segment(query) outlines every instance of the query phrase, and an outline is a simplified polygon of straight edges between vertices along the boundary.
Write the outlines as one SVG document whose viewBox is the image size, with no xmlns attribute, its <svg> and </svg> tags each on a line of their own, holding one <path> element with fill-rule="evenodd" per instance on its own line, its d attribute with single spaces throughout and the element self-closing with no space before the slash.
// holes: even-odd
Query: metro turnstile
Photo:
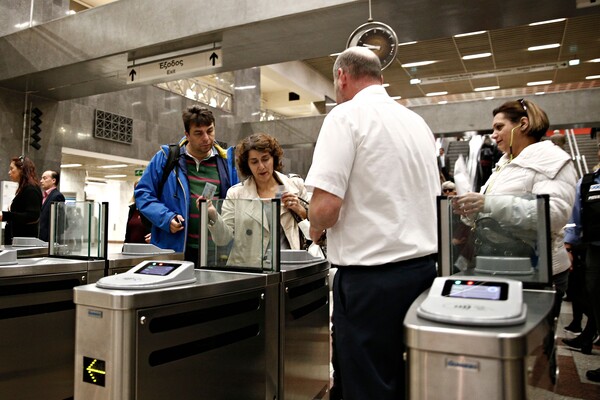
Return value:
<svg viewBox="0 0 600 400">
<path fill-rule="evenodd" d="M 87 274 L 88 262 L 55 258 L 29 258 L 18 260 L 18 264 L 7 266 L 0 266 L 0 399 L 11 399 L 35 400 L 44 399 L 65 399 L 73 396 L 74 335 L 75 315 L 73 300 L 73 287 L 87 283 Z"/>
<path fill-rule="evenodd" d="M 109 290 L 90 285 L 75 288 L 74 300 L 76 304 L 75 399 L 197 399 L 274 399 L 277 395 L 277 317 L 278 280 L 274 275 L 237 273 L 196 270 L 197 283 L 155 290 Z"/>
<path fill-rule="evenodd" d="M 523 290 L 523 300 L 527 307 L 527 318 L 524 323 L 511 326 L 483 327 L 441 323 L 421 318 L 417 315 L 417 309 L 427 296 L 428 292 L 423 293 L 411 306 L 404 321 L 407 352 L 409 398 L 422 400 L 427 399 L 467 399 L 508 400 L 528 398 L 528 389 L 543 382 L 550 385 L 554 383 L 555 373 L 552 355 L 554 347 L 553 330 L 547 317 L 551 310 L 554 300 L 554 291 L 535 291 Z"/>
<path fill-rule="evenodd" d="M 329 315 L 328 264 L 324 259 L 309 263 L 283 265 L 281 273 L 240 273 L 210 270 L 196 270 L 197 282 L 193 284 L 153 290 L 109 290 L 87 285 L 74 289 L 77 311 L 75 399 L 160 399 L 164 398 L 191 399 L 313 399 L 326 393 L 329 381 Z"/>
</svg>

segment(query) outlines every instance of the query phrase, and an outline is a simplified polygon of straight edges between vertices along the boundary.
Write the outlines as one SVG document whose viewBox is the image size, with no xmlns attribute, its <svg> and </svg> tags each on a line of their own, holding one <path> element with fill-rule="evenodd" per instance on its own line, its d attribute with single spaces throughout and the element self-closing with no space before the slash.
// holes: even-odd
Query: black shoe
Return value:
<svg viewBox="0 0 600 400">
<path fill-rule="evenodd" d="M 593 342 L 586 342 L 580 337 L 575 337 L 577 338 L 569 339 L 562 339 L 562 342 L 569 347 L 579 350 L 584 354 L 591 354 L 592 346 Z"/>
<path fill-rule="evenodd" d="M 586 377 L 591 381 L 596 382 L 600 382 L 600 368 L 598 369 L 592 370 L 588 370 L 586 373 Z"/>
<path fill-rule="evenodd" d="M 564 330 L 564 331 L 571 334 L 575 336 L 577 336 L 581 334 L 582 330 L 581 326 L 574 323 L 575 322 L 570 322 L 572 323 L 562 329 Z"/>
</svg>

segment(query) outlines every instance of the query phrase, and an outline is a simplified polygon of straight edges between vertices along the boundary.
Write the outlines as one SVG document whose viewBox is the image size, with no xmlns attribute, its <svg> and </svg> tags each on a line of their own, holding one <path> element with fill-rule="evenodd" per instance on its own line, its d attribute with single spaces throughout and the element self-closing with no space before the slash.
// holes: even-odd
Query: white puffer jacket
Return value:
<svg viewBox="0 0 600 400">
<path fill-rule="evenodd" d="M 516 157 L 511 162 L 506 154 L 499 161 L 495 170 L 481 190 L 485 195 L 502 195 L 545 194 L 549 195 L 552 244 L 552 260 L 553 274 L 555 275 L 568 269 L 570 265 L 570 260 L 563 244 L 563 235 L 562 230 L 568 221 L 574 204 L 576 190 L 577 176 L 575 169 L 568 154 L 550 141 L 542 141 L 528 146 Z M 498 220 L 509 221 L 522 227 L 534 229 L 534 226 L 527 226 L 529 221 L 535 221 L 537 217 L 534 202 L 525 202 L 519 203 L 519 198 L 486 196 L 485 201 L 484 212 L 489 213 Z"/>
</svg>

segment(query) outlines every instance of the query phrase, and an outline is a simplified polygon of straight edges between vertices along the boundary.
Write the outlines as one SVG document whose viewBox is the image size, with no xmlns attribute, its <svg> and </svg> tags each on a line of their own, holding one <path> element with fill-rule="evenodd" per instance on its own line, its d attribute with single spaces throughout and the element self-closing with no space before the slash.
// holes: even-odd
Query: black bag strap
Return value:
<svg viewBox="0 0 600 400">
<path fill-rule="evenodd" d="M 163 190 L 165 184 L 168 179 L 170 173 L 173 169 L 177 167 L 180 155 L 180 148 L 179 144 L 175 143 L 176 144 L 169 144 L 169 150 L 166 163 L 163 172 L 159 185 L 157 189 L 157 198 L 161 198 Z M 176 175 L 177 173 L 177 169 L 175 169 Z"/>
</svg>

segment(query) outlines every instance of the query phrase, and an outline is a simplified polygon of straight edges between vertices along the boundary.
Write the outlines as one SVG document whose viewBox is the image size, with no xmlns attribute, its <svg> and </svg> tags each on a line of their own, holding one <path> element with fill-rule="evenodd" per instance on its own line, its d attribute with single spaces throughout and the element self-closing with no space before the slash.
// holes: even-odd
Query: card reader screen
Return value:
<svg viewBox="0 0 600 400">
<path fill-rule="evenodd" d="M 164 276 L 168 275 L 181 265 L 180 264 L 172 263 L 157 262 L 149 263 L 134 273 L 140 274 L 160 276 Z"/>
<path fill-rule="evenodd" d="M 445 283 L 442 296 L 469 299 L 498 300 L 506 300 L 508 297 L 508 284 L 505 282 L 483 281 L 463 280 L 456 280 L 448 279 Z"/>
</svg>

